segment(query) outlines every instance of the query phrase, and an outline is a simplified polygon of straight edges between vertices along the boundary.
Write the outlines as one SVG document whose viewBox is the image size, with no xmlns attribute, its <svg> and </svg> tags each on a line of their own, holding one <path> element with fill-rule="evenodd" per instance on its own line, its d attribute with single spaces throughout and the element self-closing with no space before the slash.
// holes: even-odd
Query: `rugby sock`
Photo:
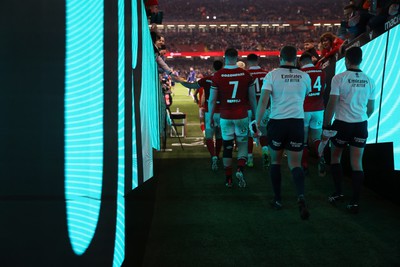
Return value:
<svg viewBox="0 0 400 267">
<path fill-rule="evenodd" d="M 358 204 L 359 202 L 360 195 L 361 189 L 364 179 L 364 172 L 359 170 L 360 171 L 352 171 L 352 178 L 353 196 L 352 203 L 354 204 Z"/>
<path fill-rule="evenodd" d="M 253 139 L 252 137 L 248 137 L 248 153 L 251 154 L 252 154 L 253 150 Z"/>
<path fill-rule="evenodd" d="M 222 145 L 223 144 L 222 139 L 218 138 L 220 139 L 216 139 L 215 144 L 215 154 L 219 159 L 219 155 L 221 151 Z"/>
<path fill-rule="evenodd" d="M 334 163 L 336 164 L 331 164 L 331 171 L 334 184 L 335 188 L 335 193 L 339 195 L 342 194 L 342 185 L 341 187 L 342 182 L 342 178 L 343 174 L 342 167 L 340 163 Z"/>
<path fill-rule="evenodd" d="M 261 136 L 260 139 L 260 145 L 263 147 L 267 147 L 268 145 L 268 141 L 267 136 Z"/>
<path fill-rule="evenodd" d="M 202 122 L 200 125 L 201 131 L 204 132 L 205 130 L 205 124 Z"/>
<path fill-rule="evenodd" d="M 232 166 L 228 166 L 230 167 L 224 167 L 225 174 L 226 178 L 228 178 L 232 177 Z"/>
<path fill-rule="evenodd" d="M 304 182 L 305 178 L 303 170 L 301 167 L 296 167 L 291 170 L 293 181 L 294 181 L 298 196 L 303 196 L 304 194 Z"/>
<path fill-rule="evenodd" d="M 245 165 L 247 160 L 244 158 L 239 158 L 237 164 L 239 170 L 240 168 L 240 171 L 243 171 Z"/>
<path fill-rule="evenodd" d="M 301 164 L 303 168 L 308 168 L 308 153 L 309 155 L 308 151 L 309 153 L 308 145 L 306 144 L 304 144 L 303 152 L 302 156 L 302 160 Z"/>
<path fill-rule="evenodd" d="M 318 155 L 318 149 L 319 145 L 321 142 L 321 140 L 319 139 L 315 139 L 314 141 L 313 139 L 314 146 L 315 154 Z"/>
<path fill-rule="evenodd" d="M 213 139 L 206 139 L 206 143 L 207 149 L 209 152 L 211 156 L 215 156 L 214 143 Z"/>
<path fill-rule="evenodd" d="M 275 201 L 281 201 L 281 166 L 278 164 L 272 164 L 270 170 L 270 175 L 273 189 L 275 197 Z"/>
</svg>

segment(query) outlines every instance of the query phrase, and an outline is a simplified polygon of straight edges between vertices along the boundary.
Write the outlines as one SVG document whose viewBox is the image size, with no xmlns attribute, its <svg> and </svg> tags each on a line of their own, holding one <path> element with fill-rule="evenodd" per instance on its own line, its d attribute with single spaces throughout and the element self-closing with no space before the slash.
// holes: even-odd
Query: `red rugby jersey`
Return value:
<svg viewBox="0 0 400 267">
<path fill-rule="evenodd" d="M 248 92 L 248 88 L 254 84 L 254 79 L 249 72 L 239 67 L 227 68 L 226 67 L 213 74 L 211 90 L 217 90 L 218 95 L 218 99 L 220 102 L 220 113 L 221 118 L 228 119 L 240 119 L 244 118 L 248 116 L 249 99 Z"/>
<path fill-rule="evenodd" d="M 307 67 L 300 69 L 310 75 L 312 89 L 310 93 L 306 96 L 304 103 L 304 111 L 308 112 L 324 110 L 324 101 L 323 97 L 325 88 L 325 73 L 323 70 L 313 66 L 312 67 L 310 66 L 311 67 Z"/>
</svg>

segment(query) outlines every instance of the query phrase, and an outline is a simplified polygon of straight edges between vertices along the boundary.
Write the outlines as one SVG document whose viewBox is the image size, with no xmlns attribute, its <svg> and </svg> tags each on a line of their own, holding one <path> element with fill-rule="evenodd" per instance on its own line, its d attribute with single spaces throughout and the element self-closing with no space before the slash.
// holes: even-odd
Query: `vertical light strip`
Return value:
<svg viewBox="0 0 400 267">
<path fill-rule="evenodd" d="M 132 78 L 132 120 L 133 118 L 132 127 L 132 190 L 138 186 L 138 164 L 137 155 L 136 134 L 135 103 L 134 82 L 134 75 Z M 138 29 L 139 25 L 138 16 L 137 0 L 131 0 L 132 8 L 132 69 L 136 68 L 137 63 L 138 43 L 139 45 L 138 36 Z M 147 24 L 146 21 L 143 21 L 143 24 Z"/>
<path fill-rule="evenodd" d="M 141 116 L 142 149 L 143 153 L 143 179 L 145 181 L 153 177 L 153 148 L 158 149 L 160 148 L 159 127 L 159 107 L 160 105 L 158 95 L 158 89 L 159 91 L 158 82 L 159 78 L 158 77 L 154 50 L 147 23 L 142 23 L 142 57 L 144 64 L 142 64 L 142 83 L 140 104 Z M 142 6 L 142 18 L 146 17 L 145 9 Z"/>
<path fill-rule="evenodd" d="M 114 267 L 120 267 L 125 257 L 125 201 L 124 197 L 125 183 L 125 24 L 124 22 L 125 18 L 124 14 L 125 10 L 124 0 L 118 0 L 118 103 L 118 158 L 118 171 L 117 204 L 116 231 L 113 264 Z"/>
<path fill-rule="evenodd" d="M 97 226 L 101 201 L 103 166 L 103 97 L 104 87 L 103 83 L 104 55 L 103 51 L 104 27 L 104 5 L 103 0 L 88 0 L 84 1 L 74 0 L 66 0 L 66 35 L 65 104 L 65 191 L 68 229 L 70 241 L 74 252 L 78 255 L 83 254 L 91 243 Z"/>
</svg>

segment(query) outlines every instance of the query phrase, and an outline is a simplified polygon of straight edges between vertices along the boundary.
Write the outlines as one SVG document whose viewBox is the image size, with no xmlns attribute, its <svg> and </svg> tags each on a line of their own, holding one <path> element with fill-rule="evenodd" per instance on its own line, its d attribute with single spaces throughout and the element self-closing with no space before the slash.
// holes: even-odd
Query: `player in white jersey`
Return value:
<svg viewBox="0 0 400 267">
<path fill-rule="evenodd" d="M 358 47 L 352 47 L 346 51 L 345 57 L 346 71 L 333 76 L 330 96 L 325 113 L 323 125 L 325 129 L 332 129 L 337 130 L 337 134 L 332 138 L 331 157 L 331 171 L 335 187 L 335 191 L 329 199 L 330 203 L 334 204 L 343 197 L 341 184 L 342 176 L 341 156 L 344 149 L 348 144 L 350 148 L 350 157 L 352 172 L 352 184 L 353 194 L 351 202 L 347 205 L 347 209 L 352 213 L 358 213 L 361 187 L 364 179 L 362 160 L 364 149 L 368 135 L 367 120 L 374 111 L 375 85 L 373 80 L 360 70 L 360 66 L 362 59 L 362 50 Z M 330 124 L 334 115 L 334 121 L 332 125 Z"/>
<path fill-rule="evenodd" d="M 303 105 L 305 97 L 311 90 L 311 80 L 308 74 L 299 70 L 295 67 L 296 63 L 296 48 L 291 46 L 284 46 L 280 52 L 280 67 L 268 73 L 264 79 L 260 99 L 257 107 L 256 118 L 257 126 L 260 126 L 261 121 L 269 101 L 271 101 L 271 108 L 270 118 L 267 128 L 267 133 L 270 151 L 271 160 L 270 173 L 272 185 L 274 193 L 274 198 L 271 203 L 272 207 L 276 209 L 281 209 L 281 163 L 284 151 L 287 150 L 288 162 L 296 188 L 301 219 L 308 219 L 310 215 L 304 199 L 304 174 L 301 164 L 304 136 L 304 112 Z"/>
</svg>

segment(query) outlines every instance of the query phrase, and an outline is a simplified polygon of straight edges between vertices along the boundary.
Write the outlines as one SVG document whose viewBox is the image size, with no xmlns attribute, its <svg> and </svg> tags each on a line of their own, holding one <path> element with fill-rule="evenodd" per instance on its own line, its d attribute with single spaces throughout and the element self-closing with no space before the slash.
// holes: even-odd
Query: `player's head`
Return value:
<svg viewBox="0 0 400 267">
<path fill-rule="evenodd" d="M 301 67 L 308 64 L 313 64 L 312 57 L 313 59 L 313 55 L 312 54 L 308 52 L 304 52 L 300 57 L 299 59 L 299 63 Z"/>
<path fill-rule="evenodd" d="M 284 46 L 280 51 L 280 55 L 281 65 L 283 60 L 285 64 L 285 62 L 288 63 L 295 63 L 296 61 L 297 55 L 297 51 L 295 47 L 291 46 Z"/>
<path fill-rule="evenodd" d="M 304 40 L 304 50 L 308 50 L 314 48 L 314 40 L 311 38 L 306 38 L 308 39 Z"/>
<path fill-rule="evenodd" d="M 359 66 L 361 64 L 362 60 L 362 51 L 360 47 L 352 47 L 347 50 L 346 49 L 345 55 L 346 63 L 349 65 Z"/>
<path fill-rule="evenodd" d="M 250 66 L 254 66 L 258 65 L 258 59 L 259 59 L 257 55 L 253 53 L 249 54 L 247 57 L 248 65 Z"/>
<path fill-rule="evenodd" d="M 223 62 L 219 60 L 215 60 L 213 63 L 213 67 L 215 71 L 217 71 L 223 68 Z"/>
<path fill-rule="evenodd" d="M 322 34 L 320 38 L 320 42 L 322 43 L 322 48 L 324 49 L 328 49 L 328 50 L 332 48 L 333 43 L 336 38 L 336 37 L 333 33 L 329 32 L 325 32 L 327 33 Z"/>
<path fill-rule="evenodd" d="M 226 49 L 224 54 L 225 58 L 225 61 L 228 63 L 232 64 L 236 64 L 238 55 L 238 51 L 234 48 L 229 48 L 227 49 Z"/>
</svg>

